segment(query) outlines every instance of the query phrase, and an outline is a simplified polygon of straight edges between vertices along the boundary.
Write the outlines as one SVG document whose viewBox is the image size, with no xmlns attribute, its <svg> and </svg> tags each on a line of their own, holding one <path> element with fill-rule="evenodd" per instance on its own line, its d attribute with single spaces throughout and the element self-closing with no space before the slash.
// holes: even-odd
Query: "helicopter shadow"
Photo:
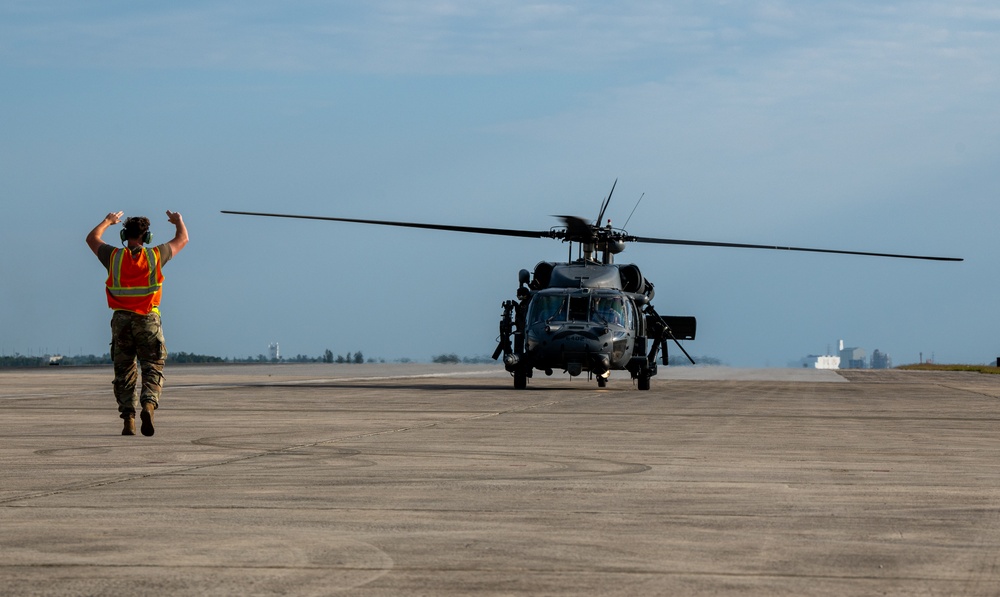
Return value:
<svg viewBox="0 0 1000 597">
<path fill-rule="evenodd" d="M 509 383 L 487 384 L 457 383 L 448 384 L 427 382 L 401 383 L 367 382 L 359 380 L 340 382 L 333 381 L 303 384 L 269 383 L 261 383 L 245 384 L 246 388 L 280 388 L 284 390 L 321 389 L 344 389 L 397 391 L 402 390 L 407 390 L 438 393 L 455 391 L 479 393 L 488 392 L 500 392 L 521 393 L 527 391 L 535 392 L 542 391 L 569 391 L 585 389 L 581 387 L 562 384 L 544 385 L 533 385 L 521 390 L 514 391 Z M 625 390 L 624 386 L 620 388 L 604 388 Z M 586 388 L 594 392 L 598 388 Z"/>
</svg>

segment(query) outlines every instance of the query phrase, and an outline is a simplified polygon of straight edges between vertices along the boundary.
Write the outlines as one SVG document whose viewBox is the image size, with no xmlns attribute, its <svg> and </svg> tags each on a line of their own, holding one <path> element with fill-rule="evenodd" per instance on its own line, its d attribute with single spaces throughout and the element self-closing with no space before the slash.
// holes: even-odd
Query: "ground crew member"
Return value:
<svg viewBox="0 0 1000 597">
<path fill-rule="evenodd" d="M 109 307 L 114 310 L 111 322 L 112 333 L 111 354 L 114 366 L 114 391 L 120 415 L 124 422 L 122 435 L 135 435 L 136 391 L 140 367 L 142 385 L 139 398 L 141 426 L 141 433 L 146 436 L 154 435 L 153 411 L 157 408 L 161 391 L 166 352 L 159 310 L 163 279 L 161 267 L 184 248 L 189 239 L 181 214 L 167 210 L 167 220 L 176 227 L 175 236 L 168 242 L 151 248 L 147 246 L 152 238 L 149 219 L 142 217 L 131 217 L 125 220 L 120 235 L 124 248 L 117 248 L 103 242 L 102 237 L 107 228 L 122 221 L 123 212 L 110 213 L 87 235 L 86 242 L 107 270 L 106 293 Z"/>
</svg>

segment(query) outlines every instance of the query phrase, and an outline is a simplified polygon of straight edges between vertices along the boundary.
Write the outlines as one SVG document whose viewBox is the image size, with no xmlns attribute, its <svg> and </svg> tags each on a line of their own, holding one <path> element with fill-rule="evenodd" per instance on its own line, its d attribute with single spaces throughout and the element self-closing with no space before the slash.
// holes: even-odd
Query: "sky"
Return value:
<svg viewBox="0 0 1000 597">
<path fill-rule="evenodd" d="M 741 367 L 778 367 L 846 345 L 889 354 L 895 365 L 930 359 L 946 363 L 993 363 L 1000 355 L 1000 235 L 1000 8 L 987 0 L 814 2 L 452 1 L 149 2 L 45 0 L 0 0 L 0 194 L 0 354 L 104 354 L 110 338 L 103 269 L 83 240 L 109 211 L 151 217 L 155 244 L 174 236 L 164 211 L 182 213 L 192 241 L 164 270 L 163 322 L 168 350 L 229 357 L 257 356 L 277 341 L 284 357 L 362 352 L 367 358 L 427 360 L 438 354 L 489 355 L 495 350 L 502 301 L 515 298 L 518 270 L 567 257 L 567 246 L 556 241 L 227 215 L 221 209 L 540 230 L 556 225 L 555 213 L 594 218 L 616 179 L 608 216 L 630 233 L 638 236 L 963 257 L 962 264 L 755 250 L 630 244 L 617 262 L 637 264 L 657 288 L 653 303 L 660 313 L 698 317 L 698 339 L 685 344 L 688 352 Z M 117 242 L 117 227 L 103 238 Z"/>
</svg>

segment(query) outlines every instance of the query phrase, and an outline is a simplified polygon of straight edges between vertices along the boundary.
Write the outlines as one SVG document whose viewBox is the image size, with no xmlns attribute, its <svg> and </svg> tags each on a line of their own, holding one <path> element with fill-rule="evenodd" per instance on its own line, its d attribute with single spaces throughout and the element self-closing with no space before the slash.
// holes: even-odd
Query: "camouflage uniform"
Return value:
<svg viewBox="0 0 1000 597">
<path fill-rule="evenodd" d="M 113 385 L 119 411 L 123 416 L 137 411 L 141 404 L 151 402 L 156 408 L 162 390 L 163 370 L 167 355 L 159 312 L 155 312 L 143 315 L 127 311 L 119 310 L 114 312 L 111 322 L 112 335 L 111 352 L 115 374 Z M 141 377 L 142 385 L 138 405 L 136 401 L 136 387 L 139 380 L 139 367 L 141 367 Z"/>
</svg>

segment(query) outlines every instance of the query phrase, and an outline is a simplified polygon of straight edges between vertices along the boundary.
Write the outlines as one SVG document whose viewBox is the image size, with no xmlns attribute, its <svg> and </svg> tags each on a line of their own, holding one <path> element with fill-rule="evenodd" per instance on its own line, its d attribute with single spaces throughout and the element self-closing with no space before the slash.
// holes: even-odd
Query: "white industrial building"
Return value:
<svg viewBox="0 0 1000 597">
<path fill-rule="evenodd" d="M 841 359 L 839 356 L 831 355 L 810 355 L 801 360 L 802 367 L 806 368 L 827 369 L 839 369 Z"/>
<path fill-rule="evenodd" d="M 801 365 L 806 368 L 826 369 L 857 368 L 862 369 L 867 367 L 866 362 L 866 354 L 864 350 L 860 348 L 852 347 L 845 348 L 843 339 L 838 342 L 838 349 L 837 354 L 810 355 L 801 360 Z"/>
</svg>

